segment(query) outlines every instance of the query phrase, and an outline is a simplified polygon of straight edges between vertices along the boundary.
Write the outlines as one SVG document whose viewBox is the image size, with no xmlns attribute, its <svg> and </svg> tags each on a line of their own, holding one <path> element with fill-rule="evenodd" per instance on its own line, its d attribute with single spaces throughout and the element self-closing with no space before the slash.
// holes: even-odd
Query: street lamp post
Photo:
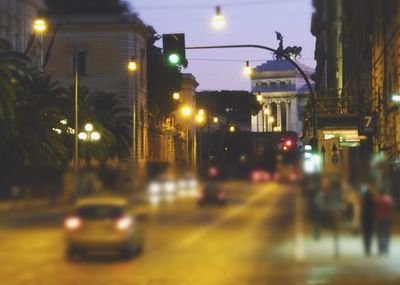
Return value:
<svg viewBox="0 0 400 285">
<path fill-rule="evenodd" d="M 44 36 L 43 38 L 44 33 L 47 29 L 47 24 L 45 20 L 41 18 L 40 19 L 36 19 L 33 24 L 33 28 L 36 34 L 38 34 L 40 37 L 40 53 L 39 70 L 42 71 L 43 71 L 44 59 Z"/>
<path fill-rule="evenodd" d="M 191 107 L 186 105 L 187 106 L 183 106 L 182 111 L 181 109 L 182 114 L 185 119 L 186 133 L 186 155 L 187 165 L 188 167 L 190 163 L 189 160 L 189 129 L 188 120 L 189 118 L 192 114 L 192 109 Z"/>
<path fill-rule="evenodd" d="M 136 168 L 136 128 L 137 130 L 136 123 L 136 104 L 137 92 L 134 92 L 133 96 L 132 105 L 132 165 L 134 172 Z M 138 68 L 137 63 L 135 59 L 135 57 L 131 57 L 131 58 L 128 64 L 128 69 L 131 73 L 135 74 Z M 136 81 L 135 83 L 135 91 L 136 89 Z"/>
</svg>

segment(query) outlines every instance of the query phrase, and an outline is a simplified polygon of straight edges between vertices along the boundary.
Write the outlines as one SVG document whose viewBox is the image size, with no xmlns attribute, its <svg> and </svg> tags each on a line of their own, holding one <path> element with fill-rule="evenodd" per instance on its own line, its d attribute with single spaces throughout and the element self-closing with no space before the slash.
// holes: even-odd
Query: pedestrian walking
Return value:
<svg viewBox="0 0 400 285">
<path fill-rule="evenodd" d="M 372 186 L 370 185 L 363 184 L 361 187 L 362 202 L 361 215 L 361 224 L 363 240 L 364 250 L 365 254 L 369 256 L 371 252 L 371 248 L 373 232 L 374 225 L 375 211 L 375 205 L 373 196 L 372 191 Z"/>
<path fill-rule="evenodd" d="M 377 226 L 378 246 L 379 254 L 389 254 L 390 236 L 390 229 L 395 209 L 395 205 L 393 200 L 391 196 L 387 193 L 382 191 L 379 196 L 375 201 L 376 215 Z"/>
</svg>

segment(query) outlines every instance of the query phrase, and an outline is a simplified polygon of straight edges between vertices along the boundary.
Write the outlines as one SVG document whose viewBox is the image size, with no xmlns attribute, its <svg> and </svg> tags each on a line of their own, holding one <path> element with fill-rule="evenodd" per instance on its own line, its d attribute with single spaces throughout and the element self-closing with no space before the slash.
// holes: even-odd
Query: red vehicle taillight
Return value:
<svg viewBox="0 0 400 285">
<path fill-rule="evenodd" d="M 71 216 L 66 219 L 64 223 L 66 229 L 71 231 L 79 229 L 82 225 L 82 221 L 79 217 L 75 216 Z"/>
<path fill-rule="evenodd" d="M 131 227 L 133 223 L 133 219 L 131 217 L 127 216 L 124 216 L 117 219 L 116 224 L 116 228 L 121 231 L 123 231 L 127 230 Z"/>
</svg>

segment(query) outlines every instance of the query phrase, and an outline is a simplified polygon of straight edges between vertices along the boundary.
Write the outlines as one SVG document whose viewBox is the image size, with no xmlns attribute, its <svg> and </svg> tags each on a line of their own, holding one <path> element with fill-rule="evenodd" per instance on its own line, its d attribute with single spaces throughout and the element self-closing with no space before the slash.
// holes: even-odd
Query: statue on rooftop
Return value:
<svg viewBox="0 0 400 285">
<path fill-rule="evenodd" d="M 301 57 L 302 47 L 300 46 L 293 46 L 291 47 L 289 46 L 285 48 L 283 46 L 283 35 L 279 32 L 275 31 L 278 42 L 279 40 L 279 45 L 277 49 L 277 53 L 274 54 L 275 61 L 276 60 L 284 60 L 286 55 L 286 57 L 289 57 L 295 60 L 299 57 Z"/>
</svg>

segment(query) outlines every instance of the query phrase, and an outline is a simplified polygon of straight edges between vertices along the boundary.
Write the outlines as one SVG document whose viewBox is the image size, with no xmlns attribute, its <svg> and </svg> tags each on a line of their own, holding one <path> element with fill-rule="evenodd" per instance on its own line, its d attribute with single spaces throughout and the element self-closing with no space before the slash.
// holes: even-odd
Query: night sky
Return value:
<svg viewBox="0 0 400 285">
<path fill-rule="evenodd" d="M 312 11 L 311 0 L 222 0 L 218 1 L 212 0 L 129 0 L 144 22 L 154 27 L 158 33 L 186 33 L 186 46 L 202 45 L 235 44 L 259 44 L 277 48 L 278 44 L 276 39 L 275 30 L 280 32 L 285 36 L 284 45 L 295 45 L 302 46 L 303 50 L 301 62 L 312 67 L 316 66 L 313 58 L 315 41 L 310 32 L 310 27 Z M 250 90 L 250 80 L 242 75 L 242 70 L 246 60 L 250 60 L 252 66 L 259 65 L 264 61 L 271 58 L 271 54 L 265 51 L 251 49 L 225 50 L 206 50 L 188 51 L 187 56 L 189 60 L 189 68 L 182 72 L 193 73 L 200 84 L 198 90 L 214 90 L 229 89 Z M 211 20 L 215 12 L 215 5 L 220 5 L 227 22 L 225 29 L 220 31 L 212 30 Z"/>
</svg>

